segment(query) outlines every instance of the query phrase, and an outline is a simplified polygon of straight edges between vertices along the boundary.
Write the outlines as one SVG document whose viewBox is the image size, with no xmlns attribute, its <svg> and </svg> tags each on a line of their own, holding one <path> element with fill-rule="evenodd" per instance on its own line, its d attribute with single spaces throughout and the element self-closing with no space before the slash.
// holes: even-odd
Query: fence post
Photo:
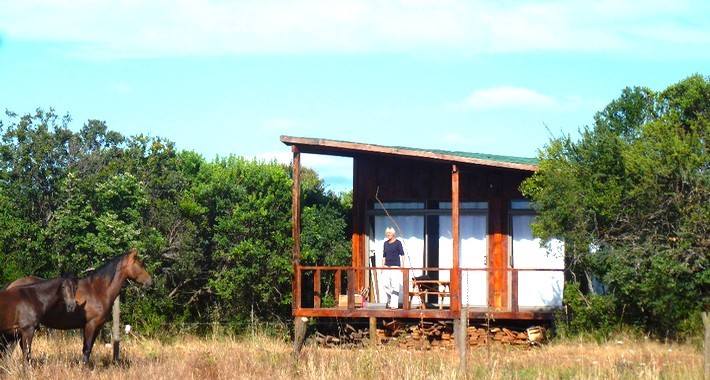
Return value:
<svg viewBox="0 0 710 380">
<path fill-rule="evenodd" d="M 703 312 L 702 315 L 703 322 L 705 335 L 704 346 L 704 375 L 705 379 L 710 379 L 710 314 L 707 312 Z"/>
<path fill-rule="evenodd" d="M 113 359 L 114 363 L 119 361 L 119 353 L 120 331 L 120 294 L 114 301 L 112 310 L 113 316 L 112 330 L 113 348 Z"/>
<path fill-rule="evenodd" d="M 468 311 L 466 308 L 462 308 L 460 314 L 459 327 L 459 331 L 455 338 L 455 342 L 458 342 L 458 346 L 460 363 L 459 362 L 460 371 L 464 378 L 466 378 L 467 364 L 467 357 L 468 335 Z"/>
</svg>

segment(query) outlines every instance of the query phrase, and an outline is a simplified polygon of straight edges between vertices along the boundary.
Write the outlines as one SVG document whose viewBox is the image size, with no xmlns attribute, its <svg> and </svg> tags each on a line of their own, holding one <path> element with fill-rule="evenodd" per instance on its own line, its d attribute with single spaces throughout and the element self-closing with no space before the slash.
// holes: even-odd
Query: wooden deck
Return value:
<svg viewBox="0 0 710 380">
<path fill-rule="evenodd" d="M 522 271 L 556 271 L 548 269 L 506 269 L 510 273 L 512 285 L 512 296 L 508 308 L 504 310 L 477 306 L 431 303 L 411 304 L 414 297 L 432 294 L 449 298 L 456 289 L 451 289 L 449 281 L 434 279 L 419 281 L 414 280 L 411 275 L 414 271 L 434 272 L 439 271 L 452 271 L 452 268 L 399 268 L 403 273 L 403 294 L 400 295 L 401 307 L 397 309 L 386 309 L 383 304 L 373 304 L 366 301 L 364 308 L 356 302 L 356 296 L 360 291 L 356 287 L 357 272 L 366 272 L 383 268 L 357 267 L 329 267 L 299 266 L 296 273 L 297 291 L 293 311 L 293 317 L 326 318 L 382 318 L 453 319 L 460 318 L 461 309 L 467 310 L 469 319 L 483 320 L 488 319 L 499 320 L 541 320 L 552 321 L 555 308 L 519 308 L 517 301 L 517 283 L 518 273 Z M 331 289 L 336 304 L 331 307 L 322 306 L 327 295 L 322 292 L 323 288 Z M 439 289 L 431 291 L 420 290 L 422 284 L 435 284 Z M 462 268 L 461 271 L 484 271 L 491 272 L 496 270 L 489 268 Z M 347 304 L 336 305 L 341 296 L 347 295 Z M 307 288 L 304 292 L 304 277 L 308 277 Z M 304 294 L 313 301 L 304 302 Z M 366 277 L 361 273 L 360 279 Z"/>
</svg>

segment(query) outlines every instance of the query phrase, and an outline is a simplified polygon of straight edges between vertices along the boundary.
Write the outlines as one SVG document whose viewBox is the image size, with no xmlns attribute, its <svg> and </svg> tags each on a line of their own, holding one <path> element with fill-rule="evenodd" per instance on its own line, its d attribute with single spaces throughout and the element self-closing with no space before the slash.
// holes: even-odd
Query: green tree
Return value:
<svg viewBox="0 0 710 380">
<path fill-rule="evenodd" d="M 69 129 L 70 117 L 39 109 L 34 113 L 21 116 L 7 111 L 7 121 L 0 119 L 0 261 L 0 280 L 4 283 L 25 275 L 54 276 L 61 268 L 83 272 L 134 246 L 138 246 L 143 262 L 153 276 L 154 286 L 148 293 L 131 285 L 122 289 L 122 319 L 148 332 L 157 332 L 172 324 L 203 326 L 210 322 L 227 322 L 240 328 L 252 317 L 267 321 L 288 318 L 291 312 L 291 169 L 274 162 L 249 161 L 234 155 L 207 163 L 198 153 L 177 150 L 171 141 L 143 135 L 124 137 L 99 120 L 89 120 L 75 133 Z M 324 189 L 323 182 L 315 171 L 303 167 L 303 249 L 305 262 L 332 265 L 349 263 L 348 215 L 351 201 Z"/>
<path fill-rule="evenodd" d="M 137 180 L 132 175 L 117 175 L 101 183 L 94 189 L 85 192 L 75 191 L 74 179 L 71 174 L 67 179 L 64 189 L 66 202 L 53 213 L 44 234 L 46 240 L 51 243 L 53 253 L 57 255 L 56 266 L 67 267 L 78 272 L 99 266 L 103 262 L 120 253 L 140 241 L 143 221 L 141 212 L 147 205 L 147 198 Z"/>
<path fill-rule="evenodd" d="M 57 185 L 66 174 L 66 169 L 69 158 L 68 150 L 71 134 L 67 126 L 71 119 L 68 115 L 60 117 L 51 109 L 46 112 L 38 108 L 35 113 L 21 116 L 11 112 L 5 112 L 10 122 L 2 125 L 2 143 L 0 147 L 0 192 L 5 199 L 5 212 L 1 223 L 7 225 L 5 249 L 0 256 L 8 266 L 11 276 L 33 274 L 44 276 L 57 273 L 58 269 L 52 265 L 52 259 L 42 238 L 42 234 L 58 204 L 56 193 Z"/>
<path fill-rule="evenodd" d="M 212 251 L 210 256 L 213 261 L 208 285 L 214 292 L 218 306 L 213 308 L 214 317 L 222 319 L 229 315 L 232 322 L 242 323 L 252 316 L 268 319 L 277 318 L 290 311 L 291 192 L 291 182 L 282 165 L 266 164 L 231 156 L 204 167 L 204 178 L 198 191 L 199 201 L 209 210 L 205 220 L 206 228 L 212 231 Z"/>
<path fill-rule="evenodd" d="M 565 239 L 571 279 L 582 284 L 580 290 L 600 293 L 614 304 L 615 318 L 604 319 L 640 327 L 650 332 L 665 336 L 671 335 L 710 304 L 707 292 L 710 282 L 708 255 L 710 248 L 710 157 L 707 140 L 710 129 L 710 80 L 695 74 L 657 94 L 646 88 L 626 88 L 620 97 L 596 115 L 593 127 L 582 128 L 578 142 L 567 136 L 554 139 L 540 152 L 540 171 L 523 183 L 522 190 L 538 206 L 539 214 L 533 227 L 534 233 L 545 241 L 555 237 Z"/>
</svg>

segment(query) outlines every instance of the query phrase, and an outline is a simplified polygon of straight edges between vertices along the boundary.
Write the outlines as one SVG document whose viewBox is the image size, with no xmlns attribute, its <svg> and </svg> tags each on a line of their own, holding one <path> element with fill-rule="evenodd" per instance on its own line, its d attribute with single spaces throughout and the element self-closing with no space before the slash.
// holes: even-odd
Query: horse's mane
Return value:
<svg viewBox="0 0 710 380">
<path fill-rule="evenodd" d="M 114 257 L 110 259 L 87 275 L 87 278 L 105 278 L 109 280 L 113 279 L 116 273 L 116 269 L 118 264 L 130 251 Z"/>
<path fill-rule="evenodd" d="M 61 278 L 64 279 L 74 280 L 78 280 L 78 278 L 75 272 L 73 271 L 62 271 L 60 275 Z"/>
</svg>

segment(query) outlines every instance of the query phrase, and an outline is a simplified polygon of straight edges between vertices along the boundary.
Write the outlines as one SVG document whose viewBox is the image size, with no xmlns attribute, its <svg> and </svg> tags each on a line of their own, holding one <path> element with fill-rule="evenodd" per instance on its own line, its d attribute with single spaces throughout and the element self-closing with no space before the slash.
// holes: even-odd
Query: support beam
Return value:
<svg viewBox="0 0 710 380">
<path fill-rule="evenodd" d="M 453 268 L 450 277 L 451 296 L 450 303 L 450 308 L 452 312 L 458 312 L 461 308 L 461 271 L 459 262 L 460 256 L 460 197 L 459 186 L 460 188 L 459 171 L 457 165 L 452 165 L 452 229 L 453 251 Z"/>
<path fill-rule="evenodd" d="M 301 210 L 300 162 L 300 152 L 297 146 L 292 147 L 293 158 L 292 167 L 293 178 L 292 199 L 292 236 L 293 240 L 292 255 L 293 278 L 292 279 L 292 310 L 301 309 L 301 281 L 298 269 L 300 262 L 300 242 Z"/>
<path fill-rule="evenodd" d="M 367 265 L 366 260 L 368 261 L 366 235 L 367 228 L 366 211 L 365 213 L 366 202 L 361 198 L 362 193 L 359 187 L 359 164 L 358 159 L 353 159 L 353 177 L 352 210 L 352 233 L 351 238 L 352 246 L 351 248 L 352 266 L 357 267 L 362 267 Z M 366 280 L 365 272 L 360 271 L 356 271 L 356 288 L 361 289 L 369 286 Z"/>
<path fill-rule="evenodd" d="M 292 168 L 293 178 L 292 201 L 292 236 L 293 240 L 292 255 L 292 267 L 293 271 L 292 286 L 292 310 L 295 311 L 301 309 L 301 274 L 299 269 L 300 263 L 300 238 L 301 214 L 300 169 L 300 152 L 297 146 L 292 146 L 293 157 Z M 306 326 L 307 318 L 304 317 L 294 316 L 294 356 L 297 358 L 305 338 Z"/>
</svg>

